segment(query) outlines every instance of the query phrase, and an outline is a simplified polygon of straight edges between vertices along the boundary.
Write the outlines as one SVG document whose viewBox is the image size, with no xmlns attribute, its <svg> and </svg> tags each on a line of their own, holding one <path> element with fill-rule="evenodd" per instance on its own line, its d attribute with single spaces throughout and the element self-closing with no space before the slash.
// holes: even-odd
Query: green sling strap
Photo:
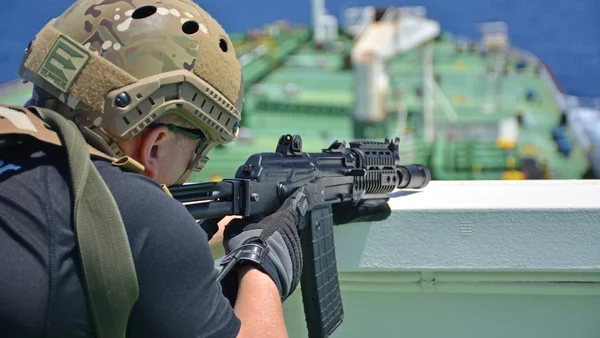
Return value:
<svg viewBox="0 0 600 338">
<path fill-rule="evenodd" d="M 75 124 L 53 111 L 47 109 L 35 107 L 40 116 L 58 135 L 67 151 L 72 183 L 72 191 L 74 198 L 74 216 L 75 228 L 89 303 L 97 338 L 118 338 L 125 337 L 130 313 L 138 297 L 138 283 L 128 239 L 120 213 L 111 193 L 90 159 L 87 144 Z"/>
</svg>

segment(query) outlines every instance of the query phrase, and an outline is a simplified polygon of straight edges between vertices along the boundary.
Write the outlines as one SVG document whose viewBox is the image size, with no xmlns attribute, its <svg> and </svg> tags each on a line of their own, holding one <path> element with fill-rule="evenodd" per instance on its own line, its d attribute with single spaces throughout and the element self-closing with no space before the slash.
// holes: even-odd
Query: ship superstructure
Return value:
<svg viewBox="0 0 600 338">
<path fill-rule="evenodd" d="M 592 174 L 589 158 L 600 160 L 592 143 L 596 142 L 589 129 L 592 124 L 579 113 L 569 113 L 566 97 L 544 63 L 532 54 L 511 45 L 507 25 L 501 21 L 481 24 L 481 38 L 477 40 L 458 37 L 443 31 L 438 22 L 428 18 L 425 7 L 356 7 L 346 9 L 341 23 L 326 11 L 324 0 L 314 0 L 311 27 L 293 27 L 285 21 L 278 21 L 262 28 L 231 36 L 243 68 L 246 96 L 242 122 L 241 141 L 214 150 L 204 171 L 192 178 L 197 181 L 216 180 L 233 175 L 239 164 L 252 153 L 267 151 L 282 133 L 301 134 L 307 150 L 316 150 L 336 139 L 382 139 L 388 136 L 400 136 L 403 163 L 421 162 L 430 166 L 434 179 L 445 180 L 579 178 Z M 0 103 L 21 104 L 30 96 L 31 85 L 14 82 L 0 89 Z"/>
</svg>

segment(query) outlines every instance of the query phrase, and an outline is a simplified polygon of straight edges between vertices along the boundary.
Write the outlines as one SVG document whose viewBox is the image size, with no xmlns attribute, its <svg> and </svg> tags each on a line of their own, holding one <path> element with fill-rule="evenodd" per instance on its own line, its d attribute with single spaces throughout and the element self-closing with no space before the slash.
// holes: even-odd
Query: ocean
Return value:
<svg viewBox="0 0 600 338">
<path fill-rule="evenodd" d="M 329 0 L 326 4 L 329 13 L 341 19 L 345 8 L 356 6 L 375 5 L 384 6 L 389 5 L 426 6 L 428 16 L 439 21 L 444 31 L 476 39 L 481 36 L 477 24 L 488 21 L 505 21 L 508 25 L 509 36 L 512 44 L 535 54 L 546 62 L 566 92 L 572 95 L 587 97 L 600 97 L 600 0 L 410 0 L 398 1 L 370 0 Z M 0 83 L 15 79 L 24 49 L 36 32 L 44 26 L 49 19 L 58 15 L 71 4 L 72 0 L 2 0 L 4 12 L 0 25 Z M 210 0 L 197 2 L 216 18 L 228 32 L 238 32 L 259 27 L 278 19 L 285 19 L 295 24 L 308 24 L 310 20 L 310 2 L 295 0 Z"/>
</svg>

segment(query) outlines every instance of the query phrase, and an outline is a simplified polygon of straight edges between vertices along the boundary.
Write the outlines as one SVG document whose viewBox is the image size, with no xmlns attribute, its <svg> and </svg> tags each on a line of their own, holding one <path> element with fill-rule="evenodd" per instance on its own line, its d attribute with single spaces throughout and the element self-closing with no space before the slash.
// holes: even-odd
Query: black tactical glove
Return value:
<svg viewBox="0 0 600 338">
<path fill-rule="evenodd" d="M 206 232 L 209 242 L 218 230 L 218 223 L 225 217 L 221 217 L 219 218 L 215 218 L 202 220 L 198 222 L 198 225 Z"/>
<path fill-rule="evenodd" d="M 332 207 L 334 224 L 339 225 L 360 222 L 369 222 L 385 220 L 390 216 L 391 212 L 388 202 L 389 198 L 385 199 L 367 200 L 361 202 L 357 205 L 353 205 L 352 203 L 344 203 L 334 204 Z"/>
<path fill-rule="evenodd" d="M 265 246 L 267 249 L 260 259 L 259 269 L 266 273 L 273 279 L 279 291 L 282 302 L 293 292 L 299 283 L 302 271 L 302 250 L 297 228 L 299 222 L 308 210 L 308 203 L 305 188 L 300 188 L 290 196 L 277 211 L 259 221 L 253 222 L 246 219 L 234 219 L 226 227 L 224 231 L 224 245 L 227 255 L 248 243 L 255 243 Z M 225 294 L 229 299 L 233 305 L 237 296 L 238 283 L 238 276 L 234 273 L 228 273 L 221 282 Z"/>
</svg>

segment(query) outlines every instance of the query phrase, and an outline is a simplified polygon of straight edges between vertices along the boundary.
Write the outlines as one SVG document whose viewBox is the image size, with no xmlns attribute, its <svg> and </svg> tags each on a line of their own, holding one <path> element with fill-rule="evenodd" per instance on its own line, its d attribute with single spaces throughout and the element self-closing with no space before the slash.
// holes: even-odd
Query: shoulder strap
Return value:
<svg viewBox="0 0 600 338">
<path fill-rule="evenodd" d="M 90 308 L 96 332 L 97 338 L 125 338 L 130 313 L 138 297 L 138 289 L 137 278 L 127 235 L 120 213 L 111 193 L 91 161 L 86 142 L 74 123 L 66 119 L 57 113 L 47 109 L 35 107 L 41 117 L 59 136 L 62 144 L 66 147 L 71 174 L 74 203 L 74 214 L 75 228 Z"/>
<path fill-rule="evenodd" d="M 0 139 L 6 135 L 10 136 L 12 135 L 30 137 L 46 143 L 63 147 L 58 135 L 55 131 L 50 129 L 46 122 L 41 119 L 27 108 L 16 106 L 11 106 L 0 104 Z M 144 166 L 130 157 L 126 156 L 117 159 L 102 152 L 88 144 L 86 144 L 90 156 L 95 159 L 100 159 L 110 162 L 112 165 L 117 166 L 126 171 L 140 173 L 144 171 Z M 42 109 L 38 107 L 29 107 L 37 112 Z"/>
<path fill-rule="evenodd" d="M 60 146 L 61 144 L 59 137 L 53 130 L 49 130 L 45 123 L 28 109 L 23 107 L 4 105 L 0 104 L 0 134 L 11 135 L 29 136 L 44 142 Z M 114 161 L 115 159 L 90 146 L 85 143 L 90 155 L 95 158 L 102 159 L 109 161 Z M 33 107 L 36 111 L 42 108 Z"/>
</svg>

